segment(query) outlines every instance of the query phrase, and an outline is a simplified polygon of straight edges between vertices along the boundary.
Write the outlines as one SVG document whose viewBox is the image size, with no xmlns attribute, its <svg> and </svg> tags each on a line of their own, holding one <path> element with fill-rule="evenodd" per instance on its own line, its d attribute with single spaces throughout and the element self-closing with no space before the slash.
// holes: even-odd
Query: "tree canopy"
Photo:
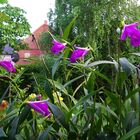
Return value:
<svg viewBox="0 0 140 140">
<path fill-rule="evenodd" d="M 17 46 L 18 43 L 19 45 L 19 40 L 23 37 L 29 34 L 30 32 L 30 26 L 26 18 L 25 17 L 25 13 L 27 13 L 23 10 L 17 7 L 10 6 L 9 4 L 3 4 L 2 6 L 1 4 L 0 11 L 0 46 L 3 47 L 6 43 L 10 43 L 15 49 Z M 3 2 L 5 1 L 0 1 Z"/>
</svg>

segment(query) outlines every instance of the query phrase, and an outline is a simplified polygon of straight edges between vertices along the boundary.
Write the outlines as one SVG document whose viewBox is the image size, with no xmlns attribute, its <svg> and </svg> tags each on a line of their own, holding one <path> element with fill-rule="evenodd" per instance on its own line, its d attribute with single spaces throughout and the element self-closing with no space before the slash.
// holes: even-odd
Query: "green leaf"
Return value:
<svg viewBox="0 0 140 140">
<path fill-rule="evenodd" d="M 109 83 L 111 84 L 112 82 L 107 76 L 103 74 L 96 70 L 92 72 L 94 72 L 94 73 L 104 79 Z"/>
<path fill-rule="evenodd" d="M 4 131 L 3 128 L 0 128 L 0 138 L 4 137 L 8 137 L 7 136 Z"/>
<path fill-rule="evenodd" d="M 91 63 L 86 66 L 87 67 L 92 67 L 102 64 L 115 64 L 115 63 L 111 61 L 101 60 L 100 61 L 96 61 Z"/>
<path fill-rule="evenodd" d="M 51 86 L 55 86 L 54 89 L 56 88 L 55 87 L 64 93 L 66 96 L 67 94 L 68 98 L 69 96 L 75 105 L 76 103 L 77 102 L 73 96 L 69 95 L 65 87 L 63 87 L 65 86 L 60 83 L 51 79 L 46 79 L 53 85 Z"/>
<path fill-rule="evenodd" d="M 4 22 L 9 22 L 10 21 L 10 17 L 6 14 L 2 12 L 0 12 L 0 20 L 1 24 L 4 20 Z"/>
<path fill-rule="evenodd" d="M 72 28 L 72 27 L 74 24 L 76 20 L 77 16 L 73 18 L 73 19 L 65 29 L 62 37 L 63 39 L 67 40 L 68 37 Z"/>
<path fill-rule="evenodd" d="M 131 74 L 132 72 L 136 72 L 136 67 L 132 64 L 124 57 L 119 59 L 119 63 L 120 63 L 125 73 L 126 71 L 127 75 Z"/>
<path fill-rule="evenodd" d="M 84 76 L 85 75 L 81 75 L 71 80 L 66 83 L 65 83 L 64 87 L 65 87 L 78 80 Z"/>
<path fill-rule="evenodd" d="M 10 121 L 17 116 L 18 109 L 11 111 L 10 113 L 5 116 L 1 121 L 0 119 L 0 126 L 5 125 Z"/>
<path fill-rule="evenodd" d="M 64 51 L 63 59 L 64 58 L 65 59 L 66 58 L 67 59 L 68 58 L 71 51 L 71 48 L 70 47 L 66 47 Z"/>
<path fill-rule="evenodd" d="M 92 92 L 92 93 L 87 95 L 83 97 L 77 102 L 75 106 L 73 106 L 69 113 L 67 120 L 68 119 L 69 120 L 72 114 L 78 106 L 82 105 L 84 103 L 96 93 L 96 92 L 101 90 L 103 88 L 101 88 L 96 91 Z"/>
<path fill-rule="evenodd" d="M 60 83 L 51 79 L 46 79 L 53 85 L 51 86 L 55 86 L 54 89 L 56 87 L 57 88 L 61 91 L 66 94 L 68 94 L 68 93 L 64 86 Z"/>
<path fill-rule="evenodd" d="M 48 32 L 51 36 L 53 39 L 53 40 L 57 40 L 57 37 L 52 34 L 52 33 L 48 31 Z"/>
<path fill-rule="evenodd" d="M 19 121 L 18 125 L 19 125 L 25 121 L 26 118 L 27 120 L 27 117 L 31 109 L 28 105 L 25 105 L 24 108 L 19 116 Z"/>
<path fill-rule="evenodd" d="M 84 83 L 85 85 L 86 81 L 83 81 L 80 85 L 79 83 L 79 87 L 78 85 L 74 91 L 72 96 L 74 97 L 76 93 L 83 85 Z M 92 89 L 92 91 L 93 91 L 93 90 Z"/>
<path fill-rule="evenodd" d="M 0 0 L 1 5 L 2 4 L 7 2 L 7 0 Z"/>
<path fill-rule="evenodd" d="M 119 87 L 123 87 L 125 83 L 125 81 L 127 77 L 126 73 L 121 71 L 118 73 L 117 82 L 117 86 Z"/>
<path fill-rule="evenodd" d="M 134 124 L 133 121 L 135 121 L 136 113 L 135 111 L 131 111 L 127 113 L 126 114 L 124 120 L 124 126 L 127 130 L 131 130 L 134 126 L 132 125 Z"/>
<path fill-rule="evenodd" d="M 17 132 L 18 123 L 19 121 L 19 117 L 15 117 L 10 125 L 11 125 L 11 129 L 9 130 L 8 137 L 10 137 L 10 140 L 15 140 L 15 136 Z"/>
<path fill-rule="evenodd" d="M 109 106 L 106 106 L 102 104 L 98 103 L 96 103 L 95 105 L 98 109 L 100 107 L 105 110 L 110 114 L 114 116 L 115 118 L 119 119 L 119 118 L 116 113 L 109 108 Z"/>
<path fill-rule="evenodd" d="M 52 68 L 52 79 L 54 79 L 54 76 L 59 65 L 60 61 L 61 60 L 57 60 L 54 64 Z"/>
<path fill-rule="evenodd" d="M 71 114 L 73 112 L 75 108 L 76 108 L 85 102 L 92 96 L 96 93 L 92 93 L 90 94 L 89 94 L 83 97 L 79 100 L 75 106 L 74 105 L 72 109 L 71 110 Z"/>
<path fill-rule="evenodd" d="M 86 81 L 88 81 L 86 83 L 86 87 L 90 93 L 91 92 L 94 91 L 94 88 L 96 77 L 94 73 L 95 72 L 90 72 L 87 77 L 88 77 Z"/>
<path fill-rule="evenodd" d="M 130 53 L 137 56 L 140 56 L 140 53 Z"/>
<path fill-rule="evenodd" d="M 16 140 L 26 140 L 19 134 L 18 134 L 15 136 Z"/>
<path fill-rule="evenodd" d="M 44 86 L 44 90 L 47 95 L 50 99 L 53 104 L 54 102 L 54 98 L 52 92 L 53 92 L 51 86 L 50 82 L 46 81 L 45 80 Z"/>
<path fill-rule="evenodd" d="M 49 133 L 52 128 L 52 125 L 49 126 L 49 127 L 39 134 L 38 138 L 36 139 L 39 140 L 47 140 L 49 137 Z"/>
<path fill-rule="evenodd" d="M 48 101 L 48 105 L 53 114 L 56 121 L 60 124 L 66 128 L 68 128 L 68 126 L 67 126 L 64 114 L 58 107 L 53 104 L 49 102 Z"/>
<path fill-rule="evenodd" d="M 62 60 L 63 55 L 63 54 L 59 56 L 59 57 L 55 62 L 52 68 L 52 79 L 54 79 L 54 75 L 55 75 L 57 69 L 58 69 L 60 62 L 61 58 Z"/>
<path fill-rule="evenodd" d="M 130 138 L 130 137 L 135 135 L 136 134 L 140 132 L 140 126 L 138 126 L 136 127 L 130 131 L 126 134 L 121 137 L 120 140 L 126 140 Z"/>
<path fill-rule="evenodd" d="M 131 99 L 133 95 L 134 96 L 136 93 L 137 95 L 140 91 L 140 87 L 137 88 L 131 91 L 130 90 L 128 94 L 125 98 L 125 100 Z"/>
</svg>

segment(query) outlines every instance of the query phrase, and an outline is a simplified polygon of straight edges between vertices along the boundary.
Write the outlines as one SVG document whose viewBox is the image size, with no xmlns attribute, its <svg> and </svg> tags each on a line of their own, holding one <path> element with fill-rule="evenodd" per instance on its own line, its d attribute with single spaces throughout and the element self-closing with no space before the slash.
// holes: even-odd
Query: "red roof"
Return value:
<svg viewBox="0 0 140 140">
<path fill-rule="evenodd" d="M 47 21 L 44 21 L 44 24 L 43 24 L 32 33 L 32 35 L 31 35 L 27 38 L 25 39 L 25 43 L 29 45 L 27 46 L 31 49 L 38 49 L 38 47 L 35 41 L 35 39 L 38 40 L 42 32 L 47 32 L 48 30 L 48 26 Z"/>
<path fill-rule="evenodd" d="M 45 24 L 43 24 L 38 28 L 28 37 L 23 41 L 28 45 L 29 49 L 23 50 L 18 51 L 19 56 L 20 58 L 18 62 L 16 63 L 19 64 L 28 64 L 30 63 L 26 60 L 24 59 L 29 58 L 35 56 L 39 56 L 45 53 L 41 51 L 38 46 L 37 41 L 39 38 L 42 32 L 47 32 L 48 30 L 48 25 L 46 20 L 44 23 Z"/>
</svg>

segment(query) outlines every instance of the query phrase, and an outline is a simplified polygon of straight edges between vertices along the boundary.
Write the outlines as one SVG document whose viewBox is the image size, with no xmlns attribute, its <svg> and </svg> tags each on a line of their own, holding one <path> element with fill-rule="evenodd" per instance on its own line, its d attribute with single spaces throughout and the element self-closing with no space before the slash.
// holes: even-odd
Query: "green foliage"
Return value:
<svg viewBox="0 0 140 140">
<path fill-rule="evenodd" d="M 30 32 L 30 26 L 26 19 L 24 13 L 25 15 L 25 11 L 17 7 L 13 7 L 8 4 L 5 5 L 0 7 L 0 35 L 1 33 L 0 39 L 0 43 L 1 47 L 7 43 L 10 43 L 15 49 L 19 49 L 17 48 L 19 45 L 19 40 L 26 35 L 28 35 Z"/>
<path fill-rule="evenodd" d="M 48 32 L 44 32 L 42 33 L 41 34 L 41 35 L 38 41 L 39 45 L 41 48 L 41 49 L 46 51 L 49 52 L 50 50 L 52 39 L 52 38 Z"/>
<path fill-rule="evenodd" d="M 34 63 L 30 65 L 18 66 L 17 74 L 10 74 L 1 69 L 2 81 L 5 86 L 5 92 L 0 95 L 1 101 L 4 99 L 8 101 L 8 108 L 0 113 L 0 126 L 2 126 L 0 130 L 0 137 L 8 139 L 18 139 L 16 140 L 25 139 L 49 140 L 51 139 L 58 140 L 56 139 L 65 140 L 100 140 L 120 140 L 131 139 L 135 140 L 140 139 L 139 133 L 140 131 L 140 85 L 139 52 L 139 48 L 130 48 L 128 41 L 124 44 L 117 39 L 119 36 L 116 32 L 115 36 L 111 36 L 113 30 L 115 34 L 116 25 L 119 25 L 122 19 L 117 18 L 118 23 L 109 21 L 116 21 L 117 15 L 113 12 L 118 12 L 116 8 L 121 4 L 122 8 L 126 6 L 125 11 L 131 4 L 132 8 L 134 5 L 129 0 L 127 7 L 125 1 L 119 3 L 119 1 L 95 1 L 93 6 L 93 1 L 81 0 L 76 3 L 81 2 L 81 5 L 88 3 L 89 9 L 78 6 L 84 10 L 90 11 L 90 5 L 96 11 L 97 15 L 95 22 L 104 21 L 103 27 L 99 24 L 103 32 L 97 32 L 100 30 L 96 28 L 87 31 L 92 39 L 91 32 L 96 30 L 97 35 L 94 39 L 101 39 L 93 44 L 87 46 L 91 49 L 90 50 L 84 61 L 79 60 L 75 63 L 72 63 L 68 60 L 76 40 L 71 41 L 68 37 L 71 37 L 71 29 L 75 22 L 75 17 L 70 23 L 61 35 L 58 40 L 67 43 L 66 48 L 59 54 L 55 56 L 51 54 L 46 54 L 39 59 L 34 57 Z M 48 99 L 48 105 L 51 113 L 50 117 L 44 117 L 32 110 L 27 104 L 28 101 L 38 100 L 34 93 L 37 95 L 41 94 L 43 99 Z M 106 9 L 109 5 L 113 4 L 110 13 L 105 13 L 110 9 Z M 105 15 L 101 18 L 106 18 L 106 20 L 101 19 L 100 14 L 104 11 Z M 107 38 L 109 39 L 108 49 L 105 48 Z M 101 49 L 105 49 L 104 54 L 100 56 Z M 130 15 L 128 21 L 134 19 Z M 82 29 L 81 25 L 77 25 L 78 28 Z M 58 39 L 50 33 L 51 37 Z M 124 47 L 125 48 L 120 47 L 121 42 Z M 62 3 L 61 8 L 66 4 Z M 114 49 L 109 49 L 112 45 Z M 105 57 L 108 53 L 110 57 Z M 78 8 L 74 10 L 78 12 Z M 6 75 L 6 79 L 2 77 Z M 116 2 L 116 7 L 113 6 Z M 61 0 L 56 2 L 62 2 Z M 72 0 L 71 2 L 76 2 Z"/>
<path fill-rule="evenodd" d="M 49 71 L 53 71 L 53 73 L 46 71 L 43 63 L 33 64 L 25 67 L 29 70 L 27 70 L 21 79 L 25 79 L 22 84 L 30 79 L 29 74 L 32 78 L 35 77 L 34 81 L 36 81 L 35 86 L 37 86 L 37 90 L 36 93 L 41 93 L 43 97 L 50 99 L 48 104 L 51 112 L 54 115 L 50 118 L 42 118 L 40 115 L 32 113 L 29 107 L 25 105 L 21 104 L 16 105 L 19 109 L 14 112 L 10 114 L 7 113 L 6 117 L 1 122 L 8 131 L 8 133 L 4 132 L 8 137 L 13 138 L 18 137 L 18 138 L 22 137 L 26 139 L 32 137 L 38 137 L 38 139 L 47 139 L 51 138 L 55 139 L 59 138 L 68 139 L 76 138 L 75 139 L 110 139 L 126 139 L 132 137 L 135 139 L 138 132 L 139 132 L 138 111 L 138 104 L 136 99 L 140 90 L 138 87 L 136 67 L 132 64 L 125 57 L 118 59 L 121 61 L 98 61 L 92 62 L 90 59 L 84 63 L 80 63 L 70 64 L 69 62 L 63 63 L 67 60 L 63 59 L 64 52 L 62 55 L 58 59 L 48 55 L 45 61 Z M 116 72 L 113 77 L 109 78 L 107 75 L 103 75 L 100 71 L 101 68 L 111 64 L 113 66 L 112 68 L 116 70 Z M 32 93 L 28 90 L 26 94 L 24 93 L 21 97 L 18 95 L 21 99 L 21 101 L 27 99 L 27 96 Z M 64 78 L 62 78 L 62 73 L 67 64 L 69 64 L 69 68 L 64 73 Z M 109 84 L 110 88 L 107 86 L 98 83 L 104 81 Z M 7 123 L 9 122 L 8 126 L 2 123 L 8 119 Z M 57 98 L 59 97 L 63 97 L 63 101 Z M 60 69 L 62 63 L 63 65 L 63 70 Z M 28 77 L 24 77 L 25 74 L 28 74 Z M 57 66 L 53 66 L 58 61 Z M 59 94 L 54 97 L 54 93 Z M 77 86 L 76 82 L 81 83 Z M 42 84 L 46 82 L 45 86 Z M 50 90 L 47 89 L 49 85 Z M 61 63 L 59 62 L 61 57 Z M 13 127 L 13 123 L 16 124 Z M 28 130 L 31 133 L 27 133 Z M 49 93 L 51 93 L 51 97 Z"/>
<path fill-rule="evenodd" d="M 3 4 L 7 2 L 7 0 L 0 0 L 0 4 Z"/>
</svg>

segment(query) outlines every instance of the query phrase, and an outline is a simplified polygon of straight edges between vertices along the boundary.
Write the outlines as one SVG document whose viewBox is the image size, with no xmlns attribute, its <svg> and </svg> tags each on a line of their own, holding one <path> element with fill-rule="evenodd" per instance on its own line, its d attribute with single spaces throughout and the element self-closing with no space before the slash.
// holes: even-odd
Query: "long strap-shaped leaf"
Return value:
<svg viewBox="0 0 140 140">
<path fill-rule="evenodd" d="M 73 19 L 68 25 L 64 31 L 62 38 L 65 40 L 67 40 L 67 39 L 69 35 L 73 25 L 74 25 L 75 22 L 77 17 L 74 17 Z"/>
<path fill-rule="evenodd" d="M 114 62 L 105 60 L 99 60 L 101 61 L 96 61 L 87 65 L 86 67 L 92 67 L 102 64 L 116 64 Z"/>
<path fill-rule="evenodd" d="M 140 132 L 140 126 L 138 126 L 136 127 L 130 131 L 126 134 L 121 137 L 120 140 L 126 140 L 132 136 L 133 136 L 139 132 Z"/>
</svg>

